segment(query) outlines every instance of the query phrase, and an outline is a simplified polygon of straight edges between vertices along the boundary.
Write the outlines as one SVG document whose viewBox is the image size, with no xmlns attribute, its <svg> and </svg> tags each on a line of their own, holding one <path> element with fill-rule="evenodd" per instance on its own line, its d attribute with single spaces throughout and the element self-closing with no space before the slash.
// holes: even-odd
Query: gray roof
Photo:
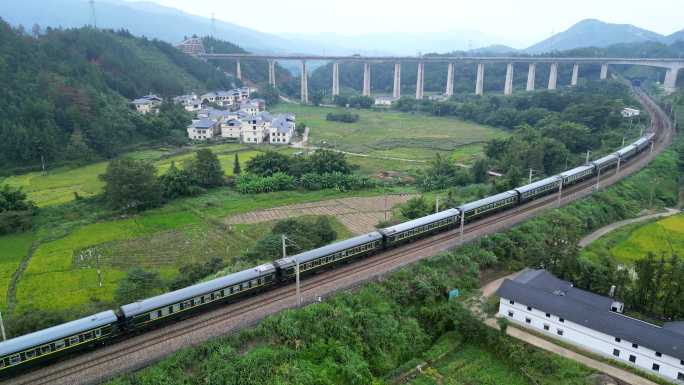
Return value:
<svg viewBox="0 0 684 385">
<path fill-rule="evenodd" d="M 213 127 L 216 125 L 216 121 L 206 118 L 202 118 L 198 120 L 194 120 L 190 126 L 196 128 L 201 129 L 208 129 Z"/>
<path fill-rule="evenodd" d="M 588 328 L 637 344 L 679 359 L 684 359 L 684 334 L 678 333 L 671 328 L 661 327 L 651 324 L 610 311 L 613 299 L 575 288 L 568 282 L 559 279 L 543 270 L 533 270 L 524 273 L 514 280 L 506 279 L 497 292 L 497 296 L 510 300 L 553 314 Z"/>
<path fill-rule="evenodd" d="M 109 310 L 42 330 L 41 330 L 5 341 L 0 343 L 0 357 L 50 342 L 57 339 L 66 337 L 95 328 L 117 322 L 116 314 L 113 311 Z"/>
<path fill-rule="evenodd" d="M 508 198 L 513 196 L 517 196 L 517 192 L 514 190 L 508 190 L 510 191 L 503 192 L 492 196 L 486 197 L 476 201 L 472 202 L 466 203 L 458 208 L 461 212 L 465 212 L 488 204 L 494 202 Z"/>
<path fill-rule="evenodd" d="M 459 213 L 459 210 L 453 208 L 436 213 L 412 220 L 405 222 L 380 230 L 384 235 L 390 235 L 401 232 L 426 224 L 441 220 L 450 217 L 458 217 Z"/>
<path fill-rule="evenodd" d="M 289 133 L 294 130 L 295 126 L 294 122 L 284 115 L 277 115 L 272 119 L 271 126 L 277 129 L 277 131 L 285 134 Z"/>
<path fill-rule="evenodd" d="M 200 283 L 174 291 L 166 293 L 129 304 L 121 306 L 121 310 L 126 317 L 131 317 L 162 307 L 177 303 L 183 300 L 188 299 L 212 292 L 242 282 L 260 277 L 275 272 L 275 268 L 272 263 L 268 263 L 246 270 L 234 273 L 205 282 Z"/>
<path fill-rule="evenodd" d="M 522 194 L 523 193 L 528 191 L 533 190 L 539 187 L 554 183 L 559 182 L 560 180 L 559 176 L 552 176 L 523 186 L 521 186 L 516 188 L 515 190 Z"/>
<path fill-rule="evenodd" d="M 560 177 L 565 178 L 575 175 L 594 168 L 594 165 L 589 164 L 585 165 L 579 166 L 567 171 L 565 171 L 559 174 Z"/>
<path fill-rule="evenodd" d="M 632 151 L 636 150 L 636 146 L 633 144 L 631 144 L 618 150 L 615 154 L 622 156 Z"/>
<path fill-rule="evenodd" d="M 293 266 L 297 260 L 300 264 L 324 256 L 343 250 L 370 242 L 382 239 L 382 236 L 379 232 L 375 231 L 370 233 L 365 234 L 337 242 L 323 246 L 319 248 L 307 251 L 275 261 L 274 263 L 282 268 Z"/>
<path fill-rule="evenodd" d="M 617 162 L 618 158 L 618 156 L 617 155 L 613 153 L 600 158 L 592 162 L 592 164 L 594 164 L 600 167 L 606 164 Z"/>
</svg>

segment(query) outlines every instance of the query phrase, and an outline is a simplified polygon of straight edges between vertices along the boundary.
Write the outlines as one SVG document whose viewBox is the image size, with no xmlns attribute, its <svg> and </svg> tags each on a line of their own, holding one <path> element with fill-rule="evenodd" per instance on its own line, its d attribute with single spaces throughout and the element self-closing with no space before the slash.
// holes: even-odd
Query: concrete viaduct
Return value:
<svg viewBox="0 0 684 385">
<path fill-rule="evenodd" d="M 332 74 L 332 96 L 340 94 L 339 77 L 339 64 L 346 62 L 360 62 L 364 64 L 363 86 L 362 95 L 371 96 L 371 67 L 373 63 L 394 62 L 394 76 L 393 97 L 397 98 L 401 97 L 401 64 L 407 62 L 417 63 L 418 71 L 415 97 L 422 100 L 424 92 L 424 63 L 443 63 L 447 65 L 447 74 L 445 96 L 451 96 L 454 92 L 454 63 L 466 63 L 477 64 L 477 72 L 475 90 L 476 95 L 482 95 L 484 91 L 485 64 L 492 63 L 505 64 L 507 69 L 504 90 L 504 95 L 511 95 L 513 91 L 513 71 L 515 63 L 528 63 L 528 71 L 526 91 L 535 90 L 536 65 L 540 63 L 546 63 L 550 65 L 547 89 L 557 89 L 558 64 L 573 64 L 571 80 L 571 86 L 577 85 L 580 64 L 601 64 L 600 79 L 607 79 L 609 65 L 632 65 L 656 67 L 666 69 L 664 88 L 667 93 L 675 92 L 678 73 L 684 66 L 684 59 L 620 58 L 577 58 L 555 57 L 431 57 L 347 56 L 284 55 L 232 54 L 199 54 L 200 58 L 218 60 L 236 60 L 236 77 L 242 80 L 240 60 L 264 60 L 268 62 L 269 84 L 275 85 L 275 61 L 301 61 L 301 102 L 308 103 L 308 81 L 307 61 L 329 61 L 333 63 Z"/>
</svg>

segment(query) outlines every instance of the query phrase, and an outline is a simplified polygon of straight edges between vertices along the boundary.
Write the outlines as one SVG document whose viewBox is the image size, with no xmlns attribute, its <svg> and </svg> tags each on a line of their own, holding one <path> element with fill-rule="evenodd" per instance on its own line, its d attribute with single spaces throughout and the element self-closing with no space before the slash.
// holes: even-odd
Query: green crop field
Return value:
<svg viewBox="0 0 684 385">
<path fill-rule="evenodd" d="M 50 171 L 45 175 L 40 172 L 33 172 L 7 178 L 1 182 L 17 187 L 21 187 L 38 206 L 45 206 L 64 203 L 73 200 L 76 194 L 82 197 L 88 197 L 101 193 L 104 183 L 97 177 L 105 172 L 108 162 L 99 162 L 85 166 L 72 168 L 61 167 Z M 232 175 L 232 171 L 235 153 L 238 153 L 241 165 L 244 167 L 247 161 L 266 149 L 274 149 L 270 146 L 264 146 L 258 149 L 254 149 L 240 144 L 220 144 L 220 145 L 192 147 L 181 153 L 175 154 L 167 150 L 145 150 L 133 152 L 123 155 L 129 157 L 151 161 L 157 166 L 160 173 L 166 171 L 172 162 L 176 162 L 178 166 L 194 157 L 194 150 L 201 148 L 209 148 L 216 153 L 227 176 Z M 280 147 L 277 151 L 292 152 L 289 148 Z"/>
<path fill-rule="evenodd" d="M 644 224 L 633 224 L 609 233 L 591 244 L 581 253 L 587 258 L 597 258 L 601 256 L 609 256 L 622 263 L 630 264 L 646 256 L 649 251 L 659 257 L 663 255 L 667 257 L 673 254 L 684 256 L 684 213 Z"/>
<path fill-rule="evenodd" d="M 229 261 L 253 246 L 255 241 L 270 230 L 272 223 L 226 226 L 222 219 L 234 214 L 284 205 L 345 197 L 347 193 L 329 190 L 309 192 L 290 191 L 256 195 L 246 199 L 244 195 L 225 189 L 215 189 L 202 196 L 176 200 L 162 207 L 138 215 L 88 223 L 88 218 L 80 218 L 77 211 L 57 226 L 39 227 L 35 235 L 31 233 L 0 237 L 0 288 L 3 298 L 0 307 L 6 306 L 5 294 L 12 275 L 34 241 L 36 246 L 29 263 L 17 286 L 16 299 L 18 313 L 38 307 L 48 310 L 62 310 L 77 311 L 85 306 L 111 303 L 117 285 L 131 266 L 142 266 L 159 272 L 162 278 L 169 279 L 176 275 L 180 266 L 190 263 L 204 261 L 217 256 Z M 351 234 L 334 219 L 334 227 L 341 239 Z M 357 195 L 377 195 L 384 192 L 379 190 L 356 192 Z M 100 288 L 97 272 L 98 254 L 103 283 Z"/>
<path fill-rule="evenodd" d="M 455 152 L 464 161 L 473 154 L 480 152 L 484 143 L 493 138 L 506 135 L 502 130 L 467 122 L 457 119 L 389 111 L 351 110 L 360 116 L 359 122 L 346 123 L 327 121 L 325 114 L 344 110 L 340 108 L 319 107 L 282 104 L 273 109 L 277 112 L 292 112 L 296 114 L 298 122 L 303 122 L 311 128 L 309 144 L 315 146 L 326 144 L 340 150 L 371 155 L 418 160 L 428 160 L 434 157 L 436 151 L 449 155 Z"/>
</svg>

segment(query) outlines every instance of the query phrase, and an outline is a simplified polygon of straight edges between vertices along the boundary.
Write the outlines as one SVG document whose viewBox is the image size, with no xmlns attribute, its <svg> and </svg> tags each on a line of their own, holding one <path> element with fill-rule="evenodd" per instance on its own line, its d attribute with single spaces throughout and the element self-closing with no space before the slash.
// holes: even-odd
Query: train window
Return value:
<svg viewBox="0 0 684 385">
<path fill-rule="evenodd" d="M 51 346 L 49 345 L 43 345 L 41 348 L 41 352 L 42 354 L 46 354 L 50 352 L 51 350 Z"/>
<path fill-rule="evenodd" d="M 0 359 L 0 368 L 4 368 L 6 365 L 5 361 L 4 359 Z"/>
<path fill-rule="evenodd" d="M 174 312 L 173 307 L 174 306 L 169 306 L 168 309 L 169 314 L 172 314 Z"/>
<path fill-rule="evenodd" d="M 162 311 L 163 310 L 158 310 L 157 313 L 156 317 L 159 318 L 161 318 L 163 314 Z"/>
<path fill-rule="evenodd" d="M 14 365 L 18 364 L 21 360 L 21 358 L 19 354 L 14 354 L 16 355 L 10 356 L 9 361 L 10 365 Z"/>
<path fill-rule="evenodd" d="M 55 350 L 62 349 L 65 345 L 65 340 L 59 340 L 54 343 L 54 348 Z"/>
<path fill-rule="evenodd" d="M 32 349 L 32 350 L 25 351 L 24 353 L 27 360 L 33 358 L 35 355 L 35 350 Z"/>
<path fill-rule="evenodd" d="M 88 340 L 92 339 L 92 336 L 93 338 L 92 332 L 86 332 L 88 333 L 84 333 L 82 338 L 84 339 L 82 340 Z"/>
<path fill-rule="evenodd" d="M 73 336 L 69 338 L 69 341 L 70 345 L 77 344 L 80 342 L 79 337 L 77 336 Z"/>
</svg>

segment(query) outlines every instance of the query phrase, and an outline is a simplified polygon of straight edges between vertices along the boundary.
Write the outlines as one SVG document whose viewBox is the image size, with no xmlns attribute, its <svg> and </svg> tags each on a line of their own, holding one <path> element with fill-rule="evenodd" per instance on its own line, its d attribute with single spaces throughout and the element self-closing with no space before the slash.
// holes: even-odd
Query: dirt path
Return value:
<svg viewBox="0 0 684 385">
<path fill-rule="evenodd" d="M 239 224 L 250 224 L 309 215 L 332 215 L 354 234 L 363 234 L 374 230 L 378 222 L 390 218 L 392 206 L 402 203 L 417 195 L 413 194 L 394 194 L 384 196 L 343 198 L 316 202 L 282 206 L 274 208 L 254 211 L 229 217 L 225 221 L 226 225 Z"/>
<path fill-rule="evenodd" d="M 28 251 L 26 256 L 22 259 L 19 266 L 12 275 L 10 283 L 8 287 L 7 296 L 7 313 L 6 318 L 11 318 L 13 314 L 14 310 L 16 306 L 16 292 L 19 281 L 27 268 L 30 261 L 35 251 L 40 245 L 40 241 L 34 241 L 30 247 Z"/>
<path fill-rule="evenodd" d="M 584 248 L 601 237 L 614 230 L 633 223 L 642 222 L 651 219 L 671 216 L 680 213 L 679 210 L 668 208 L 666 212 L 651 214 L 612 223 L 603 227 L 580 239 L 578 244 L 580 248 Z"/>
</svg>

